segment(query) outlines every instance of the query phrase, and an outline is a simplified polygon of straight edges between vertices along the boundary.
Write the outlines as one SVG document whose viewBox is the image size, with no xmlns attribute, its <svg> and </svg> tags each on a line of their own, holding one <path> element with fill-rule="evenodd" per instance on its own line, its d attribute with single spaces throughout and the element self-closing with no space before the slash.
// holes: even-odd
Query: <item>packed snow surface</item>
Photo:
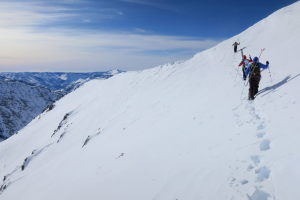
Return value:
<svg viewBox="0 0 300 200">
<path fill-rule="evenodd" d="M 238 35 L 180 64 L 166 65 L 143 71 L 122 73 L 106 80 L 93 80 L 58 101 L 54 109 L 41 115 L 24 128 L 21 132 L 0 144 L 0 174 L 3 178 L 0 200 L 64 200 L 68 199 L 77 200 L 87 199 L 92 200 L 258 200 L 283 200 L 300 199 L 300 172 L 299 168 L 300 160 L 300 111 L 300 95 L 299 91 L 300 79 L 299 57 L 300 35 L 300 1 L 276 12 Z M 247 84 L 242 81 L 241 70 L 237 71 L 241 57 L 240 53 L 233 54 L 232 43 L 237 40 L 241 43 L 240 47 L 246 47 L 243 53 L 258 56 L 262 48 L 266 49 L 260 57 L 261 62 L 269 61 L 272 80 L 268 70 L 263 71 L 259 94 L 254 101 L 247 101 Z"/>
</svg>

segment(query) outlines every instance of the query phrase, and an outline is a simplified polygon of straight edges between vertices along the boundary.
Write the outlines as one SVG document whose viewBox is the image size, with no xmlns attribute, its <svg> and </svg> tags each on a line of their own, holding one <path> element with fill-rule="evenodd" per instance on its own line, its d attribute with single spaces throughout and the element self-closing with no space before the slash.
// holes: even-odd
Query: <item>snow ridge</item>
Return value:
<svg viewBox="0 0 300 200">
<path fill-rule="evenodd" d="M 300 93 L 296 92 L 300 83 L 300 72 L 298 67 L 297 50 L 300 44 L 300 1 L 275 13 L 236 36 L 208 50 L 197 54 L 191 59 L 184 62 L 165 65 L 142 71 L 122 73 L 105 80 L 93 80 L 56 102 L 55 107 L 34 120 L 19 133 L 0 144 L 0 176 L 7 177 L 0 184 L 2 188 L 0 199 L 11 200 L 19 198 L 21 193 L 24 199 L 36 200 L 95 199 L 116 200 L 122 199 L 139 200 L 214 200 L 218 199 L 249 200 L 300 199 L 300 192 L 298 186 L 300 182 L 300 173 L 298 169 L 300 160 L 299 145 Z M 271 80 L 267 71 L 263 71 L 260 86 L 260 92 L 254 101 L 247 101 L 247 86 L 241 77 L 241 70 L 237 66 L 241 59 L 240 53 L 234 54 L 231 44 L 238 39 L 241 43 L 246 55 L 258 56 L 262 48 L 266 49 L 260 59 L 262 63 L 270 60 Z M 286 49 L 292 50 L 286 55 Z"/>
</svg>

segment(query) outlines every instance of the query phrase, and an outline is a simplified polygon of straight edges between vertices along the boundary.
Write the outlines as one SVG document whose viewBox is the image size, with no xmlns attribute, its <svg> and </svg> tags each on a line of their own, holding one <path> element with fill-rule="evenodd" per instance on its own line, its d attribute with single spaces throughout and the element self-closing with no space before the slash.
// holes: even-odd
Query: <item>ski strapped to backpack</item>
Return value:
<svg viewBox="0 0 300 200">
<path fill-rule="evenodd" d="M 252 67 L 253 64 L 254 66 L 254 63 L 251 63 L 249 66 L 249 67 L 251 71 L 249 71 L 249 73 L 247 77 L 247 79 L 244 83 L 244 84 L 241 94 L 240 98 L 242 101 L 242 97 L 245 87 L 249 84 L 251 83 L 249 83 L 251 74 L 254 72 L 254 68 L 258 68 L 260 74 L 260 70 L 258 62 L 257 64 L 255 64 L 255 67 Z"/>
<path fill-rule="evenodd" d="M 265 48 L 261 49 L 258 59 L 259 58 L 260 58 L 262 54 L 266 49 Z"/>
<path fill-rule="evenodd" d="M 246 47 L 244 47 L 239 50 L 237 51 L 241 51 L 241 56 L 243 57 L 244 56 L 243 51 Z"/>
</svg>

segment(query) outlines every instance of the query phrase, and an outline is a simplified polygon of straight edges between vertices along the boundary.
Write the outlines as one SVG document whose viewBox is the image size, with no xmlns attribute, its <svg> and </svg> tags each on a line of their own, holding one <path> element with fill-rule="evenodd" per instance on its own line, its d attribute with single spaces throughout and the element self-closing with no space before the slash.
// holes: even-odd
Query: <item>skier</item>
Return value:
<svg viewBox="0 0 300 200">
<path fill-rule="evenodd" d="M 234 46 L 234 53 L 238 52 L 237 51 L 237 46 L 241 44 L 237 42 L 235 42 L 231 45 Z"/>
<path fill-rule="evenodd" d="M 249 74 L 249 86 L 250 84 L 249 91 L 248 100 L 254 100 L 255 96 L 258 92 L 259 84 L 261 77 L 261 69 L 265 69 L 269 67 L 269 63 L 270 62 L 266 61 L 266 65 L 260 63 L 258 57 L 254 57 L 252 63 L 248 64 L 248 66 L 246 70 L 246 78 Z"/>
<path fill-rule="evenodd" d="M 248 64 L 252 62 L 252 59 L 250 55 L 249 54 L 249 59 L 247 59 L 246 55 L 243 55 L 242 60 L 238 66 L 242 66 L 243 75 L 243 79 L 246 80 L 247 75 L 246 77 L 246 68 L 248 65 Z"/>
</svg>

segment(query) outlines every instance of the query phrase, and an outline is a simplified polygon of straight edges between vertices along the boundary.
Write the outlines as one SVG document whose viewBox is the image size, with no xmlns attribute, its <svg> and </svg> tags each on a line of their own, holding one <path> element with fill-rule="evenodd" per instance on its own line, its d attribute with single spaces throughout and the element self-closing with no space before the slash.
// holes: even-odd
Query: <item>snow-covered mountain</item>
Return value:
<svg viewBox="0 0 300 200">
<path fill-rule="evenodd" d="M 52 103 L 60 97 L 61 95 L 41 86 L 37 86 L 24 82 L 9 80 L 4 79 L 0 78 L 0 95 L 1 93 L 0 102 L 0 141 L 9 137 L 15 133 L 22 128 L 45 109 L 48 105 Z"/>
<path fill-rule="evenodd" d="M 240 34 L 209 49 L 180 64 L 166 65 L 143 71 L 122 73 L 106 80 L 93 80 L 59 100 L 51 111 L 43 113 L 40 118 L 36 118 L 16 135 L 0 143 L 0 174 L 2 178 L 0 200 L 13 200 L 17 199 L 30 200 L 102 199 L 109 200 L 215 200 L 223 199 L 234 200 L 287 200 L 300 198 L 298 186 L 300 182 L 300 174 L 298 168 L 300 161 L 299 133 L 300 105 L 298 56 L 300 43 L 300 1 L 274 13 Z M 260 57 L 261 62 L 269 61 L 272 80 L 267 69 L 263 71 L 259 94 L 254 101 L 247 101 L 247 85 L 243 82 L 240 71 L 236 71 L 241 58 L 239 53 L 233 54 L 232 43 L 238 40 L 245 46 L 244 53 L 258 56 L 262 47 L 266 49 Z"/>
<path fill-rule="evenodd" d="M 59 90 L 65 93 L 67 93 L 77 88 L 85 82 L 97 78 L 102 78 L 104 79 L 109 78 L 114 75 L 125 71 L 117 70 L 114 70 L 103 72 L 77 73 L 67 72 L 18 72 L 14 73 L 12 72 L 0 73 L 0 77 L 11 80 L 23 81 L 24 82 L 29 83 L 47 88 L 53 91 Z"/>
<path fill-rule="evenodd" d="M 57 72 L 18 72 L 16 73 L 12 72 L 0 73 L 0 142 L 4 139 L 8 138 L 29 123 L 34 118 L 40 114 L 48 106 L 63 96 L 84 84 L 84 83 L 93 79 L 106 79 L 111 77 L 116 74 L 124 72 L 120 70 L 112 70 L 105 72 L 77 73 L 65 72 L 67 73 Z"/>
</svg>

